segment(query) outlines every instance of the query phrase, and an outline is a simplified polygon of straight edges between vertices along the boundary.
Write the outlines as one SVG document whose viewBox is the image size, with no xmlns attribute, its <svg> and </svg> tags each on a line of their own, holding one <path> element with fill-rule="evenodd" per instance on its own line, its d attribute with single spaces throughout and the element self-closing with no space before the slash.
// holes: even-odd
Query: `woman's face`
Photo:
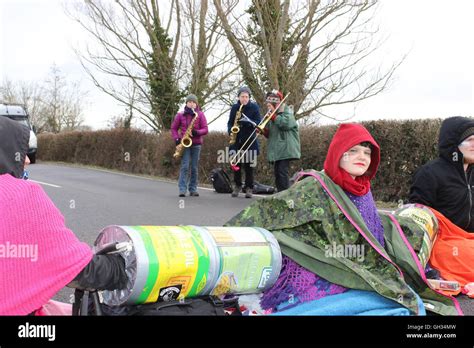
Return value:
<svg viewBox="0 0 474 348">
<path fill-rule="evenodd" d="M 186 104 L 187 107 L 194 110 L 195 108 L 196 110 L 197 105 L 198 104 L 193 101 L 188 101 Z"/>
<path fill-rule="evenodd" d="M 472 135 L 464 140 L 458 147 L 461 152 L 462 153 L 464 158 L 464 162 L 468 164 L 474 163 L 474 135 Z"/>
<path fill-rule="evenodd" d="M 367 147 L 359 145 L 356 145 L 343 154 L 340 160 L 339 166 L 347 172 L 354 178 L 363 175 L 368 169 L 370 165 L 371 161 L 371 149 Z"/>
</svg>

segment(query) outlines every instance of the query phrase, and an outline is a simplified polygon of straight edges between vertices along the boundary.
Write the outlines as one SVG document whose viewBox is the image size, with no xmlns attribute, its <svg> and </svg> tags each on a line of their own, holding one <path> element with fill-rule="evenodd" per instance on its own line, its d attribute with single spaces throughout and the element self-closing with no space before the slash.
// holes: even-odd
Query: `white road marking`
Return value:
<svg viewBox="0 0 474 348">
<path fill-rule="evenodd" d="M 164 183 L 175 184 L 176 186 L 177 182 L 176 181 L 153 178 L 142 176 L 119 172 L 107 170 L 107 169 L 92 168 L 85 166 L 77 166 L 71 165 L 64 163 L 66 164 L 53 164 L 59 166 L 63 165 L 72 168 L 77 168 L 90 170 L 108 173 L 123 176 L 131 177 L 135 178 L 148 180 L 162 182 Z M 198 186 L 198 189 L 203 190 L 211 191 L 215 191 L 214 188 L 209 188 Z M 253 196 L 260 197 L 264 197 L 269 195 L 267 195 L 257 194 L 253 194 Z M 55 187 L 61 187 L 49 184 L 45 184 L 45 185 L 49 185 Z M 33 181 L 35 180 L 30 180 Z"/>
<path fill-rule="evenodd" d="M 152 180 L 150 181 L 155 181 L 172 184 L 177 184 L 177 181 L 159 179 L 136 175 L 126 173 L 122 173 L 108 170 L 95 168 L 69 166 L 67 167 L 72 167 L 86 169 L 113 174 L 141 179 Z M 211 191 L 215 191 L 214 188 L 209 188 L 198 186 L 198 189 L 203 190 Z M 257 194 L 253 194 L 253 196 L 262 197 L 266 196 L 265 195 Z"/>
<path fill-rule="evenodd" d="M 29 179 L 29 181 L 34 182 L 39 184 L 53 187 L 58 188 L 63 188 L 60 186 L 56 185 L 42 182 L 34 180 Z"/>
</svg>

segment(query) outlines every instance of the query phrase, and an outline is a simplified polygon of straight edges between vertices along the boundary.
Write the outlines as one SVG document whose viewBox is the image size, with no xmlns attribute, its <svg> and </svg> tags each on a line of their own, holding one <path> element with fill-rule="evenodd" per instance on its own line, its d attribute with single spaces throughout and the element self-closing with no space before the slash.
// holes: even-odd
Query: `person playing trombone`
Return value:
<svg viewBox="0 0 474 348">
<path fill-rule="evenodd" d="M 273 113 L 271 120 L 266 125 L 263 134 L 268 139 L 267 150 L 267 160 L 274 165 L 275 184 L 278 192 L 284 191 L 290 186 L 289 175 L 289 161 L 300 159 L 301 155 L 300 144 L 300 140 L 298 126 L 293 113 L 293 109 L 284 103 L 281 103 L 284 98 L 280 91 L 274 90 L 267 93 L 265 102 L 268 109 L 268 114 Z"/>
<path fill-rule="evenodd" d="M 256 136 L 254 130 L 255 126 L 259 124 L 261 120 L 260 110 L 258 105 L 250 100 L 251 92 L 249 88 L 245 86 L 238 89 L 238 99 L 237 103 L 233 105 L 231 109 L 227 126 L 228 128 L 228 134 L 231 136 L 229 153 L 232 154 L 241 151 L 247 150 L 244 156 L 233 166 L 234 170 L 234 178 L 235 186 L 231 195 L 233 197 L 237 197 L 242 189 L 242 170 L 245 170 L 245 183 L 244 190 L 246 198 L 251 198 L 253 189 L 254 182 L 253 169 L 257 163 L 257 157 L 259 153 L 259 145 L 257 140 L 252 142 Z"/>
</svg>

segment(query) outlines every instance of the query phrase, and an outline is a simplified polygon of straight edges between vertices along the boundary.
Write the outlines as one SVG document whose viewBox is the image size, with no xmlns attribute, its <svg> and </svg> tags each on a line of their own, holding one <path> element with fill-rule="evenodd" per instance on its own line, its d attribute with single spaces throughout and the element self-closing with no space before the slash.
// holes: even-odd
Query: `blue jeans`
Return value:
<svg viewBox="0 0 474 348">
<path fill-rule="evenodd" d="M 186 193 L 187 186 L 189 187 L 189 191 L 190 192 L 197 192 L 198 174 L 198 164 L 200 156 L 201 145 L 194 145 L 184 150 L 183 156 L 181 161 L 181 165 L 179 179 L 178 184 L 180 193 Z M 188 185 L 188 178 L 189 168 L 191 163 L 191 173 L 189 182 L 189 186 Z"/>
</svg>

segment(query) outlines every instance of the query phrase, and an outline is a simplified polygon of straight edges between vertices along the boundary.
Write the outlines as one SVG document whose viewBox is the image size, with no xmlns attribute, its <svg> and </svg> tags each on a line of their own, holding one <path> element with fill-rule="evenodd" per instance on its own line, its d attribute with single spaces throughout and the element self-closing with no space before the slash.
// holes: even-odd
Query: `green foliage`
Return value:
<svg viewBox="0 0 474 348">
<path fill-rule="evenodd" d="M 153 53 L 148 56 L 149 82 L 151 105 L 151 111 L 157 121 L 154 126 L 155 130 L 170 129 L 172 121 L 179 108 L 179 103 L 183 96 L 183 92 L 179 90 L 174 71 L 175 67 L 170 55 L 170 49 L 173 41 L 167 35 L 157 19 L 154 24 L 154 36 L 150 39 Z"/>
</svg>

